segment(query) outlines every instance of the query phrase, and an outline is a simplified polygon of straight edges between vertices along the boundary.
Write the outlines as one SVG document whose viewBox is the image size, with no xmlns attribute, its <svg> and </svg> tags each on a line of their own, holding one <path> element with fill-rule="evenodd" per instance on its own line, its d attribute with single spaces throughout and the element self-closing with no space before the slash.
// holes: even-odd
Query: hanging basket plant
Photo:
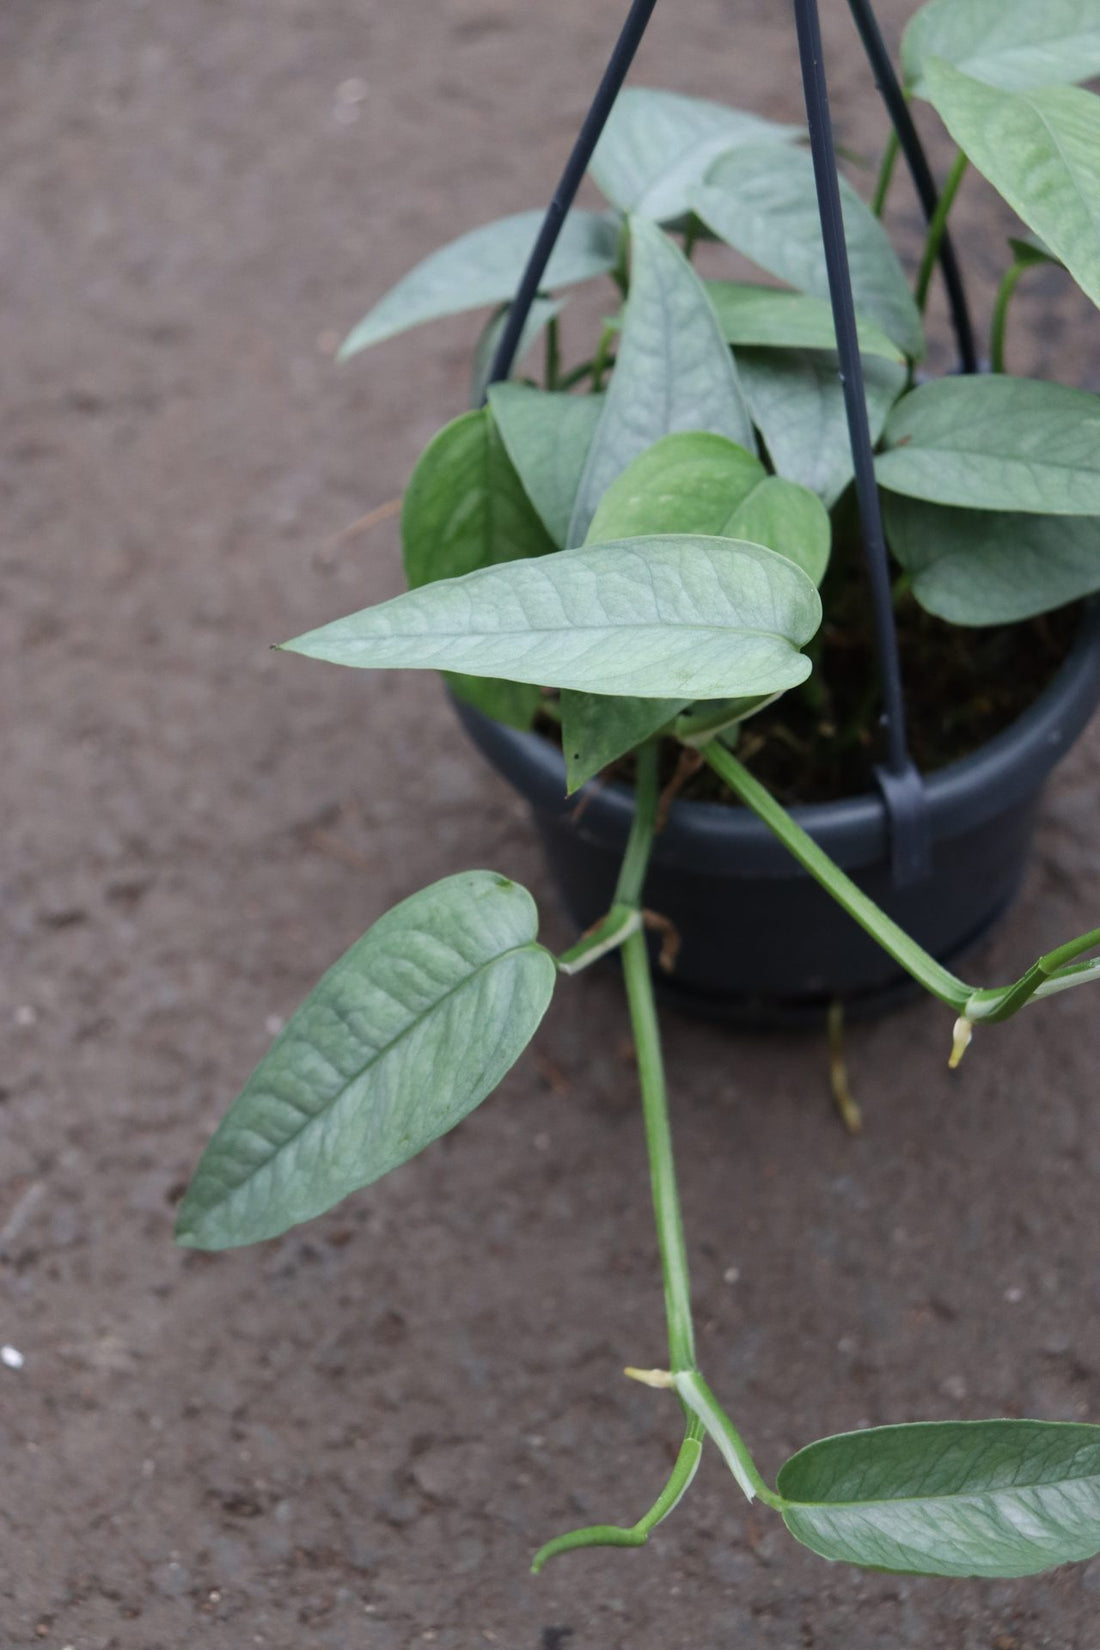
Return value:
<svg viewBox="0 0 1100 1650">
<path fill-rule="evenodd" d="M 530 1041 L 559 983 L 614 952 L 621 958 L 635 1041 L 668 1317 L 668 1368 L 626 1372 L 679 1402 L 684 1442 L 665 1489 L 635 1524 L 581 1529 L 548 1542 L 534 1565 L 576 1546 L 638 1546 L 685 1494 L 706 1444 L 719 1451 L 742 1494 L 774 1510 L 794 1537 L 825 1557 L 883 1570 L 952 1576 L 1020 1576 L 1100 1552 L 1100 1426 L 1016 1420 L 879 1427 L 810 1444 L 768 1486 L 697 1362 L 646 926 L 673 953 L 676 923 L 646 889 L 672 793 L 698 772 L 760 822 L 755 828 L 904 974 L 950 1009 L 952 1065 L 976 1033 L 1100 975 L 1098 928 L 1045 954 L 1009 986 L 977 987 L 867 892 L 774 794 L 769 746 L 815 718 L 821 742 L 845 737 L 831 664 L 861 593 L 864 650 L 877 658 L 854 730 L 890 900 L 918 909 L 943 851 L 936 790 L 911 752 L 896 622 L 955 628 L 975 657 L 989 659 L 988 637 L 1100 592 L 1100 398 L 1081 389 L 1006 373 L 1006 323 L 1012 292 L 1033 266 L 1054 266 L 1100 303 L 1100 100 L 1073 83 L 1100 71 L 1100 0 L 1044 8 L 1017 0 L 932 0 L 910 20 L 897 82 L 867 4 L 850 5 L 895 124 L 870 206 L 836 172 L 815 0 L 795 0 L 809 132 L 670 93 L 620 88 L 654 0 L 636 0 L 549 214 L 523 214 L 465 235 L 419 265 L 349 335 L 344 356 L 439 315 L 498 304 L 475 351 L 473 408 L 442 430 L 419 460 L 402 515 L 408 593 L 297 637 L 290 651 L 364 669 L 441 669 L 484 744 L 488 725 L 544 743 L 540 783 L 573 793 L 620 763 L 612 854 L 594 882 L 597 921 L 559 958 L 541 944 L 533 899 L 509 879 L 482 869 L 447 878 L 390 910 L 326 975 L 257 1068 L 206 1149 L 179 1214 L 180 1242 L 213 1250 L 276 1236 L 407 1161 L 483 1101 Z M 981 372 L 948 214 L 967 166 L 980 170 L 1021 218 L 994 309 L 990 372 Z M 1028 723 L 1035 786 L 1100 696 L 1096 618 L 1051 627 L 1047 710 Z M 913 288 L 881 222 L 898 153 L 908 160 L 929 224 Z M 925 301 L 938 263 L 946 283 L 961 374 L 923 381 Z M 563 356 L 561 313 L 572 287 L 610 277 L 608 318 L 576 361 Z M 913 99 L 932 104 L 957 146 L 957 160 L 937 193 L 909 114 Z M 700 277 L 692 257 L 702 240 L 728 244 L 767 274 L 768 285 Z M 573 211 L 573 193 L 589 166 L 609 210 Z M 511 375 L 540 336 L 546 362 L 541 386 Z"/>
</svg>

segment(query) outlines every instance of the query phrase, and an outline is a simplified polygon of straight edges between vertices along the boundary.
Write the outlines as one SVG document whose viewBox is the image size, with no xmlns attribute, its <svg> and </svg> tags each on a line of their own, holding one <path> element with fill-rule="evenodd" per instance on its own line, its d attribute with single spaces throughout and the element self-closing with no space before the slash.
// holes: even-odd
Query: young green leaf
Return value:
<svg viewBox="0 0 1100 1650">
<path fill-rule="evenodd" d="M 954 624 L 976 626 L 1012 623 L 1064 605 L 1100 590 L 1100 517 L 1047 516 L 951 508 L 884 493 L 884 519 L 890 546 L 901 565 L 913 575 L 912 594 L 926 610 Z"/>
<path fill-rule="evenodd" d="M 779 1471 L 778 1488 L 786 1503 L 781 1512 L 790 1533 L 821 1556 L 881 1570 L 960 1577 L 1018 1577 L 1100 1553 L 1100 1427 L 1079 1424 L 996 1420 L 887 1426 L 826 1439 L 799 1452 Z"/>
<path fill-rule="evenodd" d="M 638 214 L 660 223 L 676 219 L 688 210 L 687 190 L 702 180 L 709 165 L 722 153 L 745 142 L 782 141 L 800 136 L 800 128 L 783 126 L 714 102 L 660 90 L 628 87 L 619 94 L 592 158 L 589 171 L 606 198 L 623 212 Z"/>
<path fill-rule="evenodd" d="M 820 601 L 812 582 L 789 560 L 760 546 L 686 535 L 647 538 L 587 547 L 479 570 L 464 577 L 431 584 L 325 626 L 284 645 L 294 652 L 360 668 L 445 669 L 598 693 L 690 699 L 721 698 L 778 691 L 804 680 L 811 666 L 798 649 L 814 635 L 820 621 Z"/>
<path fill-rule="evenodd" d="M 802 291 L 828 300 L 829 288 L 812 162 L 809 153 L 777 144 L 740 147 L 711 166 L 704 183 L 691 191 L 689 204 L 713 233 L 764 269 Z M 924 348 L 920 317 L 900 263 L 880 222 L 845 180 L 841 178 L 841 197 L 856 313 L 877 324 L 910 358 L 920 358 Z"/>
<path fill-rule="evenodd" d="M 922 78 L 929 59 L 939 58 L 978 80 L 1008 90 L 1021 90 L 1058 83 L 1083 81 L 1100 73 L 1100 3 L 1096 0 L 929 0 L 909 21 L 902 38 L 901 53 L 904 82 L 919 96 L 927 95 Z"/>
<path fill-rule="evenodd" d="M 827 568 L 831 546 L 831 526 L 828 513 L 818 496 L 807 488 L 780 476 L 768 476 L 741 502 L 724 528 L 727 536 L 764 545 L 793 561 L 819 586 Z"/>
<path fill-rule="evenodd" d="M 812 490 L 828 506 L 833 505 L 853 476 L 851 445 L 837 358 L 834 353 L 820 351 L 746 349 L 739 352 L 742 383 L 756 424 L 779 474 Z M 862 365 L 872 442 L 879 438 L 889 412 L 904 386 L 906 375 L 903 365 L 875 357 L 864 357 Z"/>
<path fill-rule="evenodd" d="M 547 393 L 526 385 L 498 384 L 491 387 L 488 400 L 505 446 L 530 500 L 558 549 L 565 547 L 580 480 L 604 402 L 602 394 Z"/>
<path fill-rule="evenodd" d="M 513 297 L 544 216 L 537 209 L 501 219 L 467 233 L 428 256 L 392 288 L 352 330 L 340 348 L 337 360 L 345 360 L 363 349 L 427 321 L 509 301 Z M 611 215 L 574 210 L 567 215 L 542 283 L 545 291 L 576 284 L 611 271 L 618 258 L 619 224 Z"/>
<path fill-rule="evenodd" d="M 933 104 L 957 144 L 1027 225 L 1043 239 L 1094 303 L 1100 304 L 1100 100 L 1094 94 L 1072 86 L 1050 86 L 1024 92 L 1004 91 L 982 83 L 935 59 L 925 66 L 925 95 Z M 1036 7 L 1036 17 L 1042 17 L 1045 7 Z"/>
<path fill-rule="evenodd" d="M 921 386 L 899 400 L 885 425 L 886 450 L 875 463 L 880 486 L 913 497 L 972 509 L 1019 511 L 1070 516 L 1100 513 L 1100 396 L 1051 382 L 997 375 L 944 378 Z"/>
<path fill-rule="evenodd" d="M 662 436 L 682 430 L 706 430 L 723 435 L 751 450 L 754 444 L 752 428 L 732 358 L 702 284 L 681 252 L 657 227 L 641 217 L 631 219 L 632 274 L 615 369 L 579 487 L 569 531 L 571 545 L 583 541 L 601 497 L 624 468 Z"/>
<path fill-rule="evenodd" d="M 767 471 L 758 458 L 725 436 L 693 430 L 663 436 L 632 461 L 604 492 L 587 532 L 588 543 L 655 533 L 684 532 L 736 537 L 726 531 L 726 524 L 740 504 L 767 478 Z"/>
<path fill-rule="evenodd" d="M 618 697 L 566 690 L 560 694 L 562 722 L 562 746 L 566 764 L 567 794 L 571 794 L 604 768 L 651 737 L 685 709 L 688 701 L 681 698 Z"/>
<path fill-rule="evenodd" d="M 604 495 L 589 530 L 588 543 L 670 532 L 704 534 L 759 543 L 791 559 L 819 584 L 829 555 L 830 527 L 826 511 L 814 495 L 792 483 L 768 475 L 760 461 L 725 437 L 701 432 L 684 432 L 664 437 L 631 463 Z M 686 708 L 683 700 L 645 698 L 616 699 L 565 691 L 561 696 L 563 745 L 570 793 L 626 751 L 633 749 Z M 762 698 L 741 701 L 755 707 Z"/>
<path fill-rule="evenodd" d="M 466 413 L 441 430 L 421 455 L 406 492 L 402 512 L 402 537 L 406 576 L 411 589 L 518 558 L 546 554 L 555 548 L 529 501 L 511 463 L 488 408 Z M 540 698 L 536 687 L 502 681 L 476 682 L 474 678 L 450 675 L 451 691 L 496 719 L 521 728 L 530 727 Z"/>
<path fill-rule="evenodd" d="M 519 558 L 542 555 L 555 548 L 517 476 L 489 408 L 464 413 L 441 430 L 427 446 L 416 465 L 404 497 L 401 522 L 405 573 L 411 589 Z"/>
<path fill-rule="evenodd" d="M 707 534 L 759 543 L 795 561 L 817 584 L 824 573 L 829 554 L 830 526 L 827 513 L 816 495 L 793 483 L 768 474 L 758 459 L 723 436 L 694 431 L 666 436 L 632 462 L 605 492 L 588 531 L 587 543 L 659 533 Z"/>
<path fill-rule="evenodd" d="M 470 404 L 478 408 L 485 398 L 495 357 L 511 308 L 508 304 L 499 307 L 486 323 L 479 337 L 475 350 L 470 389 Z M 513 363 L 513 374 L 548 324 L 560 315 L 566 304 L 565 299 L 549 299 L 535 296 L 520 336 Z"/>
<path fill-rule="evenodd" d="M 730 345 L 835 350 L 835 331 L 831 306 L 826 300 L 803 293 L 725 280 L 707 280 L 706 289 L 726 339 Z M 903 359 L 897 345 L 878 327 L 866 321 L 859 321 L 857 330 L 861 352 L 895 361 Z"/>
<path fill-rule="evenodd" d="M 318 1214 L 406 1161 L 466 1117 L 497 1085 L 533 1036 L 551 999 L 556 971 L 553 959 L 537 942 L 537 911 L 527 891 L 493 872 L 477 871 L 451 876 L 417 893 L 386 913 L 328 972 L 287 1024 L 208 1144 L 180 1208 L 176 1238 L 187 1246 L 214 1250 L 270 1238 Z"/>
</svg>

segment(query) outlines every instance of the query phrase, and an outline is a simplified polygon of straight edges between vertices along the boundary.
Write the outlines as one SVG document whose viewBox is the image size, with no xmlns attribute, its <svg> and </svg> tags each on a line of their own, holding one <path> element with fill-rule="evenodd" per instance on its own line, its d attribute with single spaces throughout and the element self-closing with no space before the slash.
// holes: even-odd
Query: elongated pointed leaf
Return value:
<svg viewBox="0 0 1100 1650">
<path fill-rule="evenodd" d="M 802 291 L 828 300 L 829 290 L 811 156 L 806 152 L 774 144 L 739 148 L 712 165 L 704 183 L 690 192 L 691 207 L 716 235 L 764 269 Z M 841 178 L 841 197 L 856 313 L 877 324 L 909 357 L 920 358 L 924 347 L 920 318 L 902 268 L 882 226 L 847 182 Z"/>
<path fill-rule="evenodd" d="M 703 432 L 685 432 L 664 437 L 631 463 L 604 494 L 588 533 L 588 543 L 659 533 L 707 534 L 758 543 L 789 557 L 819 584 L 829 555 L 830 527 L 826 511 L 813 492 L 776 476 L 769 477 L 759 460 L 727 438 Z"/>
<path fill-rule="evenodd" d="M 925 95 L 922 79 L 927 61 L 937 57 L 976 79 L 1009 90 L 1083 81 L 1100 73 L 1100 3 L 1096 0 L 931 0 L 912 16 L 903 35 L 901 53 L 904 79 L 918 96 Z"/>
<path fill-rule="evenodd" d="M 934 59 L 925 68 L 925 94 L 936 108 L 956 143 L 1015 211 L 1064 264 L 1093 303 L 1100 304 L 1100 100 L 1093 94 L 1072 86 L 1053 86 L 1025 92 L 1007 92 L 984 84 Z"/>
<path fill-rule="evenodd" d="M 756 441 L 733 361 L 702 284 L 677 247 L 656 227 L 643 218 L 631 219 L 632 274 L 616 365 L 579 488 L 569 530 L 570 544 L 582 542 L 603 493 L 632 460 L 664 435 L 685 430 L 704 430 L 723 435 L 751 450 Z"/>
<path fill-rule="evenodd" d="M 363 349 L 427 321 L 511 300 L 536 239 L 543 215 L 537 209 L 504 218 L 471 231 L 428 256 L 391 289 L 352 330 L 341 347 L 337 358 L 343 361 Z M 609 272 L 616 265 L 620 228 L 611 215 L 572 210 L 566 219 L 543 281 L 545 291 L 575 284 Z"/>
<path fill-rule="evenodd" d="M 884 428 L 887 450 L 876 462 L 879 485 L 914 498 L 977 509 L 1076 515 L 1100 513 L 1100 396 L 1053 383 L 1000 374 L 939 380 L 921 386 L 899 401 Z"/>
<path fill-rule="evenodd" d="M 808 294 L 725 280 L 711 280 L 706 283 L 706 288 L 726 340 L 732 345 L 835 350 L 835 333 L 831 305 L 825 300 Z M 859 320 L 857 328 L 861 352 L 897 361 L 902 359 L 898 346 L 878 327 L 869 322 Z"/>
<path fill-rule="evenodd" d="M 604 404 L 604 396 L 543 392 L 527 385 L 493 385 L 489 393 L 490 405 L 506 449 L 530 499 L 556 546 L 564 549 L 583 469 Z"/>
<path fill-rule="evenodd" d="M 560 696 L 562 719 L 562 743 L 567 775 L 567 793 L 571 794 L 597 773 L 656 733 L 686 707 L 685 699 L 626 698 L 566 690 Z"/>
<path fill-rule="evenodd" d="M 421 456 L 406 491 L 402 513 L 402 535 L 406 578 L 412 588 L 519 558 L 549 553 L 555 549 L 514 471 L 488 408 L 464 414 L 440 431 Z M 452 674 L 448 680 L 453 692 L 494 718 L 524 729 L 530 726 L 539 702 L 538 690 L 534 686 L 500 681 L 490 683 Z"/>
<path fill-rule="evenodd" d="M 470 404 L 476 408 L 485 398 L 494 361 L 512 305 L 502 305 L 484 326 L 475 350 L 470 389 Z M 513 376 L 547 325 L 560 315 L 567 300 L 536 297 L 532 304 L 520 336 L 513 363 Z"/>
<path fill-rule="evenodd" d="M 903 567 L 913 574 L 912 593 L 926 610 L 955 624 L 977 626 L 1011 623 L 1051 610 L 1100 590 L 1100 517 L 1047 516 L 950 508 L 884 493 L 884 519 L 891 549 Z"/>
<path fill-rule="evenodd" d="M 490 568 L 416 590 L 323 627 L 285 645 L 293 651 L 359 668 L 450 669 L 591 692 L 689 699 L 720 698 L 776 691 L 803 680 L 811 667 L 799 651 L 820 623 L 820 601 L 811 580 L 787 559 L 760 547 L 722 539 L 668 536 L 592 546 Z"/>
<path fill-rule="evenodd" d="M 738 352 L 742 381 L 753 417 L 779 474 L 812 490 L 830 507 L 852 479 L 853 469 L 850 440 L 838 362 L 834 354 L 818 351 L 744 349 Z M 862 362 L 869 423 L 873 442 L 879 438 L 889 412 L 905 385 L 905 368 L 897 363 L 867 356 Z"/>
<path fill-rule="evenodd" d="M 660 90 L 628 87 L 620 93 L 591 160 L 590 173 L 608 200 L 625 213 L 636 213 L 658 222 L 676 219 L 688 210 L 687 190 L 702 179 L 709 165 L 723 152 L 745 142 L 781 141 L 797 137 L 801 132 L 714 102 Z"/>
<path fill-rule="evenodd" d="M 533 1036 L 553 994 L 554 960 L 536 941 L 537 912 L 527 891 L 493 872 L 473 871 L 446 878 L 410 897 L 383 916 L 329 971 L 288 1024 L 230 1109 L 203 1155 L 180 1209 L 176 1237 L 185 1245 L 214 1250 L 271 1237 L 330 1208 L 343 1197 L 399 1166 L 458 1123 L 493 1090 Z"/>
<path fill-rule="evenodd" d="M 962 1577 L 1011 1577 L 1028 1575 L 1068 1562 L 1088 1559 L 1100 1551 L 1100 1426 L 1001 1420 L 882 1427 L 823 1440 L 798 1453 L 781 1468 L 777 1487 L 788 1503 L 781 1512 L 791 1534 L 822 1556 L 882 1570 Z"/>
<path fill-rule="evenodd" d="M 589 543 L 668 532 L 704 534 L 759 543 L 790 558 L 818 584 L 828 559 L 830 532 L 828 516 L 817 497 L 797 485 L 768 475 L 759 460 L 725 437 L 701 432 L 685 432 L 664 437 L 629 465 L 605 493 L 589 531 Z M 648 697 L 610 700 L 605 696 L 570 692 L 561 694 L 562 736 L 570 791 L 652 735 L 686 706 L 683 701 Z"/>
</svg>

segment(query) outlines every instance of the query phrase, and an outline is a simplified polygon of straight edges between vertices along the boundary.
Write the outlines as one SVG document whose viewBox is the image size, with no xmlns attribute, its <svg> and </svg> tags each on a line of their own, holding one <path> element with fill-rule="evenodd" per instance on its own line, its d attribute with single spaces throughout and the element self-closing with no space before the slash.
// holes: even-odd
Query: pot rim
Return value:
<svg viewBox="0 0 1100 1650">
<path fill-rule="evenodd" d="M 1089 599 L 1071 651 L 1038 698 L 1006 728 L 974 752 L 925 776 L 928 828 L 934 845 L 978 828 L 1037 793 L 1045 779 L 1085 727 L 1100 701 L 1100 598 Z M 634 809 L 634 790 L 618 781 L 590 781 L 571 797 L 565 795 L 565 764 L 560 751 L 540 735 L 504 726 L 458 700 L 455 709 L 478 748 L 507 775 L 538 811 L 577 816 L 579 829 L 626 840 Z M 738 872 L 795 871 L 787 850 L 748 808 L 712 801 L 674 802 L 657 848 L 662 860 L 679 860 L 703 870 L 730 870 L 735 859 Z M 794 806 L 790 813 L 828 853 L 847 867 L 871 864 L 888 857 L 889 830 L 884 801 L 876 791 L 834 801 Z"/>
</svg>

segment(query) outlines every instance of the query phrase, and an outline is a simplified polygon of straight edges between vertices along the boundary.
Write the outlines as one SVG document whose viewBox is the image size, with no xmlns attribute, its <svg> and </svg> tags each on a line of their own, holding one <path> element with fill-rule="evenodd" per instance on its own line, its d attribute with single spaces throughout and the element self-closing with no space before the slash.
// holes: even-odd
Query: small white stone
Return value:
<svg viewBox="0 0 1100 1650">
<path fill-rule="evenodd" d="M 723 1276 L 724 1282 L 728 1284 L 734 1284 L 740 1280 L 740 1271 L 737 1266 L 731 1265 L 725 1269 Z"/>
<path fill-rule="evenodd" d="M 37 1011 L 33 1005 L 26 1004 L 16 1007 L 14 1014 L 14 1019 L 17 1026 L 22 1027 L 28 1027 L 34 1025 L 37 1020 Z"/>
<path fill-rule="evenodd" d="M 16 1370 L 23 1368 L 25 1361 L 23 1354 L 12 1345 L 2 1345 L 0 1349 L 0 1362 L 9 1369 Z"/>
<path fill-rule="evenodd" d="M 266 1017 L 264 1024 L 266 1033 L 271 1036 L 276 1036 L 281 1032 L 285 1024 L 283 1017 L 277 1014 L 271 1014 Z"/>
<path fill-rule="evenodd" d="M 1023 1289 L 1017 1286 L 1013 1286 L 1005 1290 L 1004 1297 L 1005 1301 L 1011 1304 L 1017 1304 L 1022 1301 L 1024 1297 L 1024 1293 Z"/>
</svg>

